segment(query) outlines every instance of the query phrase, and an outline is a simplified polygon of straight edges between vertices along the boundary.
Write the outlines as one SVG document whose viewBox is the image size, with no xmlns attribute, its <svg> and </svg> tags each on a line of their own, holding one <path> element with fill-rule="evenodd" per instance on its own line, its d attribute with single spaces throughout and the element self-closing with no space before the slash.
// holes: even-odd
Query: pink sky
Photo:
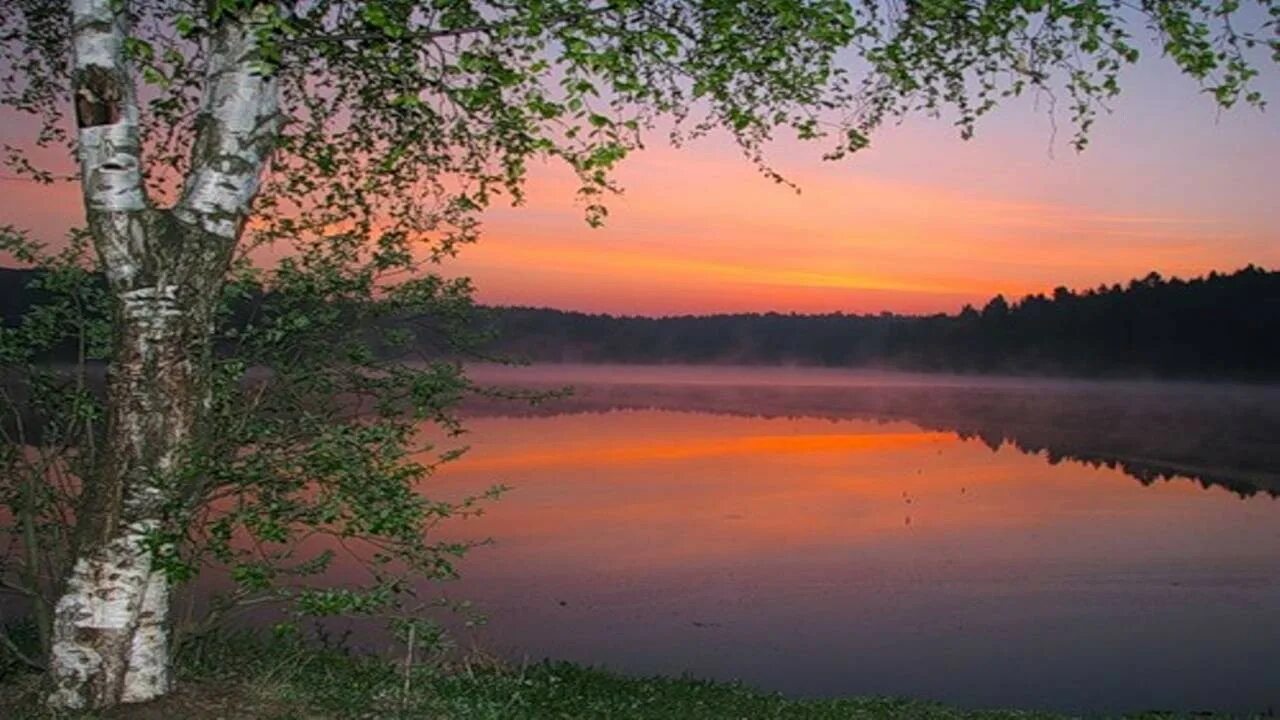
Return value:
<svg viewBox="0 0 1280 720">
<path fill-rule="evenodd" d="M 1078 155 L 1067 146 L 1066 118 L 1055 142 L 1048 117 L 1027 99 L 990 116 L 973 141 L 963 142 L 946 122 L 919 118 L 878 132 L 870 149 L 840 163 L 822 163 L 819 148 L 779 142 L 770 152 L 775 165 L 803 189 L 799 195 L 762 177 L 722 138 L 713 137 L 676 150 L 654 136 L 648 149 L 630 158 L 618 174 L 627 194 L 611 201 L 610 219 L 602 230 L 586 227 L 568 173 L 552 166 L 534 169 L 526 207 L 494 209 L 486 218 L 484 238 L 446 268 L 474 278 L 484 302 L 649 315 L 730 311 L 952 312 L 966 302 L 980 303 L 997 292 L 1013 296 L 1065 285 L 1077 288 L 1125 280 L 1155 270 L 1167 275 L 1196 275 L 1253 264 L 1280 268 L 1280 239 L 1275 198 L 1280 182 L 1280 125 L 1273 115 L 1246 108 L 1220 113 L 1186 80 L 1162 64 L 1146 63 L 1131 73 L 1114 115 L 1099 118 L 1088 151 Z M 26 226 L 51 240 L 82 217 L 75 185 L 50 188 L 0 181 L 1 221 Z M 0 128 L 0 142 L 22 142 L 14 126 Z M 1262 90 L 1280 99 L 1280 84 L 1272 77 Z"/>
</svg>

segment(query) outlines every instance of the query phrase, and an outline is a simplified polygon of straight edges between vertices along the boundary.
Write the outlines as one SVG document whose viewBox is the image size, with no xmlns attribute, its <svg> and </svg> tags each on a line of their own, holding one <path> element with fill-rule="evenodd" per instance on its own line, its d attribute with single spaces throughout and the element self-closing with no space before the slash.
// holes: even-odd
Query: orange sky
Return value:
<svg viewBox="0 0 1280 720">
<path fill-rule="evenodd" d="M 482 301 L 649 315 L 727 311 L 953 312 L 966 302 L 978 304 L 999 291 L 1008 295 L 1117 282 L 1155 270 L 1167 275 L 1195 275 L 1253 264 L 1280 268 L 1280 241 L 1274 197 L 1280 182 L 1280 126 L 1273 115 L 1245 108 L 1219 114 L 1189 81 L 1152 62 L 1131 73 L 1114 115 L 1099 118 L 1089 150 L 1079 155 L 1068 148 L 1065 118 L 1055 141 L 1049 119 L 1028 100 L 993 114 L 973 141 L 961 142 L 946 122 L 919 118 L 877 133 L 869 150 L 839 164 L 820 162 L 820 149 L 779 142 L 770 153 L 777 167 L 804 190 L 799 195 L 760 176 L 723 137 L 706 139 L 677 151 L 655 136 L 649 148 L 627 160 L 618 176 L 627 194 L 611 201 L 611 216 L 603 230 L 586 227 L 567 172 L 551 167 L 535 168 L 526 207 L 494 209 L 487 217 L 483 240 L 448 266 L 448 272 L 473 276 Z M 52 189 L 6 180 L 0 222 L 14 222 L 49 237 L 80 217 L 78 190 L 70 185 Z M 1280 85 L 1273 77 L 1263 88 L 1271 98 L 1280 97 Z M 0 141 L 22 141 L 11 127 L 0 129 Z"/>
<path fill-rule="evenodd" d="M 578 220 L 567 175 L 544 169 L 532 182 L 528 207 L 492 213 L 484 242 L 466 251 L 459 267 L 476 278 L 486 301 L 644 314 L 757 310 L 933 312 L 984 301 L 997 292 L 1019 295 L 1064 285 L 1080 288 L 1157 272 L 1187 276 L 1246 265 L 1280 266 L 1280 243 L 1275 196 L 1280 183 L 1280 123 L 1270 114 L 1244 108 L 1219 113 L 1189 80 L 1152 61 L 1133 70 L 1112 115 L 1099 118 L 1088 150 L 1078 155 L 1066 145 L 1070 131 L 1063 117 L 1056 139 L 1047 115 L 1029 99 L 994 113 L 967 143 L 946 122 L 920 118 L 878 132 L 869 150 L 841 163 L 822 163 L 816 149 L 780 142 L 770 154 L 776 165 L 803 189 L 799 195 L 760 176 L 722 137 L 675 150 L 660 141 L 627 162 L 619 176 L 627 194 L 613 201 L 605 229 L 589 230 Z M 1280 96 L 1280 84 L 1274 76 L 1262 88 L 1271 97 Z"/>
</svg>

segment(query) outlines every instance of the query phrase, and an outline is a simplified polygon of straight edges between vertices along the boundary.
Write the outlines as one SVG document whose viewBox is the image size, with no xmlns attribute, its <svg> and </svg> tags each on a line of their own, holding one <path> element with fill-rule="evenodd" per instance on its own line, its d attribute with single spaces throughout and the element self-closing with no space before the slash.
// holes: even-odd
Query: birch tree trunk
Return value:
<svg viewBox="0 0 1280 720">
<path fill-rule="evenodd" d="M 173 519 L 184 489 L 177 484 L 182 455 L 197 432 L 207 397 L 203 382 L 209 357 L 213 316 L 233 250 L 277 134 L 277 81 L 254 70 L 258 49 L 252 26 L 229 16 L 212 35 L 208 73 L 191 168 L 180 201 L 171 209 L 154 208 L 145 195 L 135 93 L 124 53 L 126 8 L 117 0 L 76 0 L 72 1 L 75 97 L 81 176 L 88 222 L 114 298 L 115 347 L 109 373 L 105 460 L 96 477 L 87 482 L 78 516 L 76 559 L 55 610 L 50 666 L 53 687 L 48 704 L 60 708 L 99 708 L 154 699 L 171 688 L 168 620 L 171 587 L 163 571 L 152 563 L 157 539 Z"/>
</svg>

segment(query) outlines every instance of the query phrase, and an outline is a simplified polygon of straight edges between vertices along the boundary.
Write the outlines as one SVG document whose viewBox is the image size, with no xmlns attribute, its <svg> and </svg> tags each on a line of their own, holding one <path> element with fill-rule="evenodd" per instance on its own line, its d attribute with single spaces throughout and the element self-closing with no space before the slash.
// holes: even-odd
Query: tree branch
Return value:
<svg viewBox="0 0 1280 720">
<path fill-rule="evenodd" d="M 492 32 L 504 27 L 505 23 L 493 22 L 455 28 L 427 30 L 391 35 L 383 32 L 324 34 L 294 38 L 291 43 L 298 45 L 368 41 L 399 42 L 425 41 L 463 37 L 469 35 Z M 610 4 L 572 13 L 566 13 L 550 19 L 551 24 L 566 25 L 606 13 L 614 9 Z"/>
<path fill-rule="evenodd" d="M 135 274 L 143 252 L 141 235 L 133 231 L 137 215 L 148 208 L 142 180 L 137 102 L 124 51 L 126 33 L 124 9 L 114 0 L 71 0 L 73 62 L 72 83 L 78 128 L 78 154 L 81 167 L 80 175 L 87 214 L 109 278 L 126 281 Z"/>
<path fill-rule="evenodd" d="M 36 670 L 43 671 L 47 669 L 44 664 L 24 653 L 11 638 L 5 629 L 0 628 L 0 646 L 2 646 L 18 660 L 24 664 Z"/>
<path fill-rule="evenodd" d="M 276 141 L 279 125 L 279 90 L 276 75 L 263 63 L 259 29 L 273 5 L 257 5 L 246 18 L 228 18 L 219 25 L 213 36 L 192 164 L 182 195 L 173 212 L 177 219 L 233 244 L 259 187 L 260 176 Z"/>
</svg>

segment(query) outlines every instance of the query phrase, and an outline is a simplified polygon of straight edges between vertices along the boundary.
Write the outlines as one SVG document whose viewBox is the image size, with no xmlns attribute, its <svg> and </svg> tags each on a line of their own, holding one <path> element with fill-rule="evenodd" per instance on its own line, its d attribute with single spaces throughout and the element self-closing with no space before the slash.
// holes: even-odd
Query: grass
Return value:
<svg viewBox="0 0 1280 720">
<path fill-rule="evenodd" d="M 548 663 L 518 669 L 469 664 L 449 668 L 422 666 L 413 668 L 407 679 L 402 667 L 384 659 L 304 646 L 297 642 L 272 642 L 247 635 L 206 640 L 180 658 L 179 690 L 157 702 L 121 708 L 94 717 L 130 720 L 232 720 L 302 718 L 308 719 L 553 720 L 585 719 L 632 720 L 897 720 L 1006 720 L 1057 719 L 1064 716 L 1036 712 L 963 710 L 926 702 L 880 698 L 856 698 L 833 700 L 794 700 L 732 684 L 669 678 L 634 679 L 565 663 Z M 0 717 L 39 720 L 57 717 L 40 708 L 39 676 L 25 674 L 0 681 Z M 1169 718 L 1173 715 L 1146 714 L 1131 718 Z"/>
</svg>

